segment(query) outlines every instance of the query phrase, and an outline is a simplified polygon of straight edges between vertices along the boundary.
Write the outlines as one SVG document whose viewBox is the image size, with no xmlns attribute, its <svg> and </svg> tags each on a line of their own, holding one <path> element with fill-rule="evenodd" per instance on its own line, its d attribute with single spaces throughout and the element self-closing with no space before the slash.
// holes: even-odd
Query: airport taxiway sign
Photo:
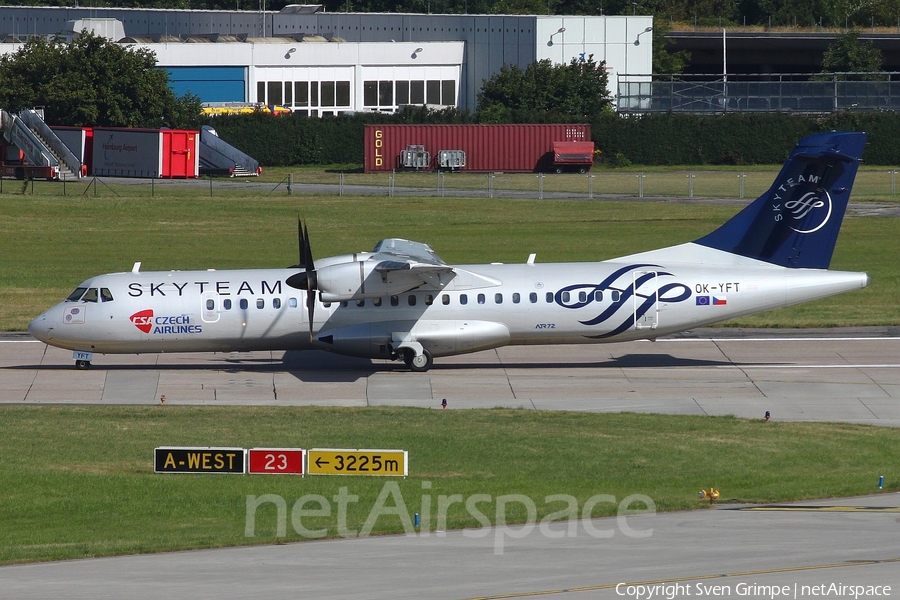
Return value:
<svg viewBox="0 0 900 600">
<path fill-rule="evenodd" d="M 310 449 L 307 454 L 307 474 L 312 475 L 352 475 L 375 476 L 401 476 L 406 477 L 408 473 L 408 452 L 404 450 L 388 449 Z"/>
<path fill-rule="evenodd" d="M 304 450 L 295 448 L 289 449 L 277 449 L 253 448 L 248 451 L 248 474 L 289 474 L 302 475 L 304 471 Z"/>
<path fill-rule="evenodd" d="M 245 450 L 241 448 L 217 447 L 156 447 L 154 451 L 154 473 L 234 473 L 241 474 L 245 472 Z"/>
</svg>

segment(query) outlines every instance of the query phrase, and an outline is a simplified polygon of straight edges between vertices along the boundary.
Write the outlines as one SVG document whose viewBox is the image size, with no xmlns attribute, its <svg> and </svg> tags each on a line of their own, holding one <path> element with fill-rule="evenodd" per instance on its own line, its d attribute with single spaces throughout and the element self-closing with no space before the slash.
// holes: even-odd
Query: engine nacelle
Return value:
<svg viewBox="0 0 900 600">
<path fill-rule="evenodd" d="M 322 300 L 328 302 L 357 300 L 395 295 L 417 288 L 426 283 L 427 279 L 409 267 L 408 263 L 391 263 L 393 268 L 385 268 L 386 261 L 365 259 L 332 264 L 317 268 L 317 284 Z"/>
</svg>

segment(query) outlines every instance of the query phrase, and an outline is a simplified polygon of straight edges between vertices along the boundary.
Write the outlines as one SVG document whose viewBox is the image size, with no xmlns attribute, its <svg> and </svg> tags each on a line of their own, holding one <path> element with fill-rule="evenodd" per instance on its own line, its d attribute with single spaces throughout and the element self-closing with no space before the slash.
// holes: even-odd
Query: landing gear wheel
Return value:
<svg viewBox="0 0 900 600">
<path fill-rule="evenodd" d="M 430 369 L 433 364 L 433 358 L 431 354 L 428 350 L 423 350 L 422 355 L 416 355 L 411 352 L 406 355 L 408 356 L 412 353 L 412 359 L 407 363 L 413 372 L 424 372 Z"/>
<path fill-rule="evenodd" d="M 89 369 L 91 365 L 91 361 L 81 360 L 76 360 L 75 365 L 76 369 L 83 370 Z"/>
</svg>

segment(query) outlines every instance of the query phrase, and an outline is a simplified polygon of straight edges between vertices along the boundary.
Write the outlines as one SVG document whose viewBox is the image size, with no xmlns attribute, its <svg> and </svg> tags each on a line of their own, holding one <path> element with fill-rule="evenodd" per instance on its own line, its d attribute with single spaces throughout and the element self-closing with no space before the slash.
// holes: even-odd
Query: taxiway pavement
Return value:
<svg viewBox="0 0 900 600">
<path fill-rule="evenodd" d="M 321 352 L 277 352 L 96 356 L 91 370 L 75 371 L 70 352 L 48 347 L 25 335 L 0 335 L 0 403 L 155 404 L 165 394 L 168 404 L 326 405 L 349 406 L 405 405 L 438 408 L 445 397 L 449 408 L 501 407 L 608 412 L 622 411 L 718 415 L 760 418 L 768 411 L 777 420 L 839 421 L 900 426 L 900 334 L 893 328 L 845 330 L 747 330 L 711 329 L 659 340 L 585 346 L 511 347 L 437 360 L 427 373 L 412 373 L 397 363 L 349 358 Z"/>
</svg>

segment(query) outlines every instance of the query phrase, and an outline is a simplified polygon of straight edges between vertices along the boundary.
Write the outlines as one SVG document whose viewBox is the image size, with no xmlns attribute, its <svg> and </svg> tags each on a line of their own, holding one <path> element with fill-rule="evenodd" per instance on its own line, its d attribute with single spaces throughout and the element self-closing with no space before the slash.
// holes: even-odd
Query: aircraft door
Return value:
<svg viewBox="0 0 900 600">
<path fill-rule="evenodd" d="M 201 294 L 201 318 L 204 323 L 214 323 L 219 320 L 221 311 L 219 294 L 214 291 L 209 291 Z"/>
<path fill-rule="evenodd" d="M 658 326 L 659 306 L 658 275 L 657 271 L 634 271 L 633 276 L 633 304 L 635 329 L 654 329 Z"/>
</svg>

